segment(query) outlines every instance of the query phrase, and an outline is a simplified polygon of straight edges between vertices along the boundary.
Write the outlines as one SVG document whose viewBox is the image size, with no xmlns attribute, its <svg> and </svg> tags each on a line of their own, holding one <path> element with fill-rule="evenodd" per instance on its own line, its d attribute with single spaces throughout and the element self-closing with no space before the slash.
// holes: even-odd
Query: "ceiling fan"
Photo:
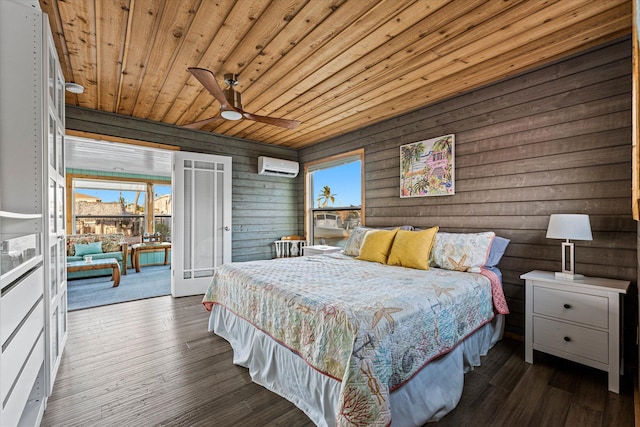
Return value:
<svg viewBox="0 0 640 427">
<path fill-rule="evenodd" d="M 228 87 L 223 91 L 219 85 L 213 73 L 206 69 L 194 67 L 187 68 L 191 73 L 213 96 L 220 104 L 220 114 L 216 116 L 186 125 L 183 127 L 194 129 L 199 129 L 208 124 L 221 118 L 229 120 L 239 120 L 243 118 L 254 121 L 290 129 L 294 129 L 298 127 L 300 121 L 277 118 L 257 115 L 246 112 L 242 109 L 241 94 L 235 91 L 234 88 L 238 83 L 236 74 L 224 74 L 224 80 Z"/>
</svg>

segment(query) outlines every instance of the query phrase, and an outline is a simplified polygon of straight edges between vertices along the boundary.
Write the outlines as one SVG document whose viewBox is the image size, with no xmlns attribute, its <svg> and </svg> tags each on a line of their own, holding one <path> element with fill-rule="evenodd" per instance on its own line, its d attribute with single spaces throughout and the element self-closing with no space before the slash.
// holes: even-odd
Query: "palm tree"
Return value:
<svg viewBox="0 0 640 427">
<path fill-rule="evenodd" d="M 447 136 L 442 138 L 435 142 L 432 149 L 434 152 L 439 151 L 446 151 L 449 155 L 452 151 L 452 138 L 451 136 Z"/>
<path fill-rule="evenodd" d="M 138 212 L 138 203 L 141 192 L 140 191 L 136 191 L 136 194 L 134 204 L 134 212 L 132 213 L 137 214 Z"/>
<path fill-rule="evenodd" d="M 408 174 L 409 182 L 407 183 L 403 182 L 403 188 L 405 184 L 409 191 L 410 195 L 413 194 L 414 180 L 412 171 L 415 163 L 419 161 L 426 148 L 422 142 L 404 146 L 401 149 L 401 165 L 403 177 L 405 180 Z"/>
<path fill-rule="evenodd" d="M 319 207 L 326 207 L 329 203 L 329 201 L 332 205 L 335 201 L 335 197 L 336 195 L 331 193 L 331 190 L 329 186 L 325 185 L 319 195 L 317 201 L 319 205 Z"/>
</svg>

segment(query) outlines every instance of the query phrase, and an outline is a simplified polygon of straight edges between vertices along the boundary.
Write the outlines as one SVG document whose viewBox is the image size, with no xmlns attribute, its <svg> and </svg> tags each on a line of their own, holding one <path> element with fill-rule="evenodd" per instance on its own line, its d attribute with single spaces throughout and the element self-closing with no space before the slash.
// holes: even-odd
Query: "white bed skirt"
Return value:
<svg viewBox="0 0 640 427">
<path fill-rule="evenodd" d="M 229 342 L 234 352 L 233 363 L 248 368 L 253 381 L 289 400 L 304 412 L 317 426 L 334 426 L 341 383 L 320 373 L 308 365 L 303 359 L 244 320 L 217 304 L 212 309 L 208 328 Z M 455 408 L 461 396 L 464 382 L 464 373 L 480 365 L 480 356 L 486 355 L 488 351 L 502 336 L 505 316 L 500 315 L 465 339 L 463 343 L 447 354 L 433 361 L 421 370 L 408 382 L 390 394 L 392 426 L 420 426 L 429 421 L 436 421 Z"/>
</svg>

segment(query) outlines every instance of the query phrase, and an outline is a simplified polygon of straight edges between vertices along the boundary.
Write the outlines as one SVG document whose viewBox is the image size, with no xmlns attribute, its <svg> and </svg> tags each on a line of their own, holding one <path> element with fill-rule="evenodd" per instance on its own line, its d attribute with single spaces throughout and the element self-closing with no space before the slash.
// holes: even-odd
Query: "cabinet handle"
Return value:
<svg viewBox="0 0 640 427">
<path fill-rule="evenodd" d="M 570 309 L 572 306 L 570 304 L 566 304 L 566 303 L 562 306 L 566 309 Z"/>
<path fill-rule="evenodd" d="M 571 338 L 566 336 L 564 338 L 565 343 L 566 342 L 570 342 L 571 340 Z"/>
</svg>

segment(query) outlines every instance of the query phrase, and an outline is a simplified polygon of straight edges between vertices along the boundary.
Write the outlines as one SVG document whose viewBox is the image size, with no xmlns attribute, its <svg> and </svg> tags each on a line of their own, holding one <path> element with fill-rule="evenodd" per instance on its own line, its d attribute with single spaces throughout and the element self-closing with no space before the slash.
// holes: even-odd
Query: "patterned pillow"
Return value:
<svg viewBox="0 0 640 427">
<path fill-rule="evenodd" d="M 437 232 L 435 239 L 434 246 L 431 252 L 430 265 L 448 270 L 465 271 L 479 273 L 481 267 L 485 266 L 495 234 L 494 232 L 471 233 L 453 233 Z"/>
<path fill-rule="evenodd" d="M 75 249 L 75 244 L 86 244 L 93 243 L 97 241 L 96 236 L 98 235 L 74 235 L 68 237 L 67 242 L 67 256 L 76 256 Z"/>
<path fill-rule="evenodd" d="M 367 233 L 370 229 L 363 227 L 359 227 L 352 230 L 350 235 L 344 247 L 343 254 L 351 256 L 359 256 L 360 252 L 360 248 L 365 237 Z"/>
<path fill-rule="evenodd" d="M 124 234 L 120 233 L 115 233 L 113 234 L 103 235 L 101 239 L 103 246 L 103 250 L 106 254 L 106 252 L 116 252 L 120 250 L 121 243 L 124 239 Z"/>
</svg>

